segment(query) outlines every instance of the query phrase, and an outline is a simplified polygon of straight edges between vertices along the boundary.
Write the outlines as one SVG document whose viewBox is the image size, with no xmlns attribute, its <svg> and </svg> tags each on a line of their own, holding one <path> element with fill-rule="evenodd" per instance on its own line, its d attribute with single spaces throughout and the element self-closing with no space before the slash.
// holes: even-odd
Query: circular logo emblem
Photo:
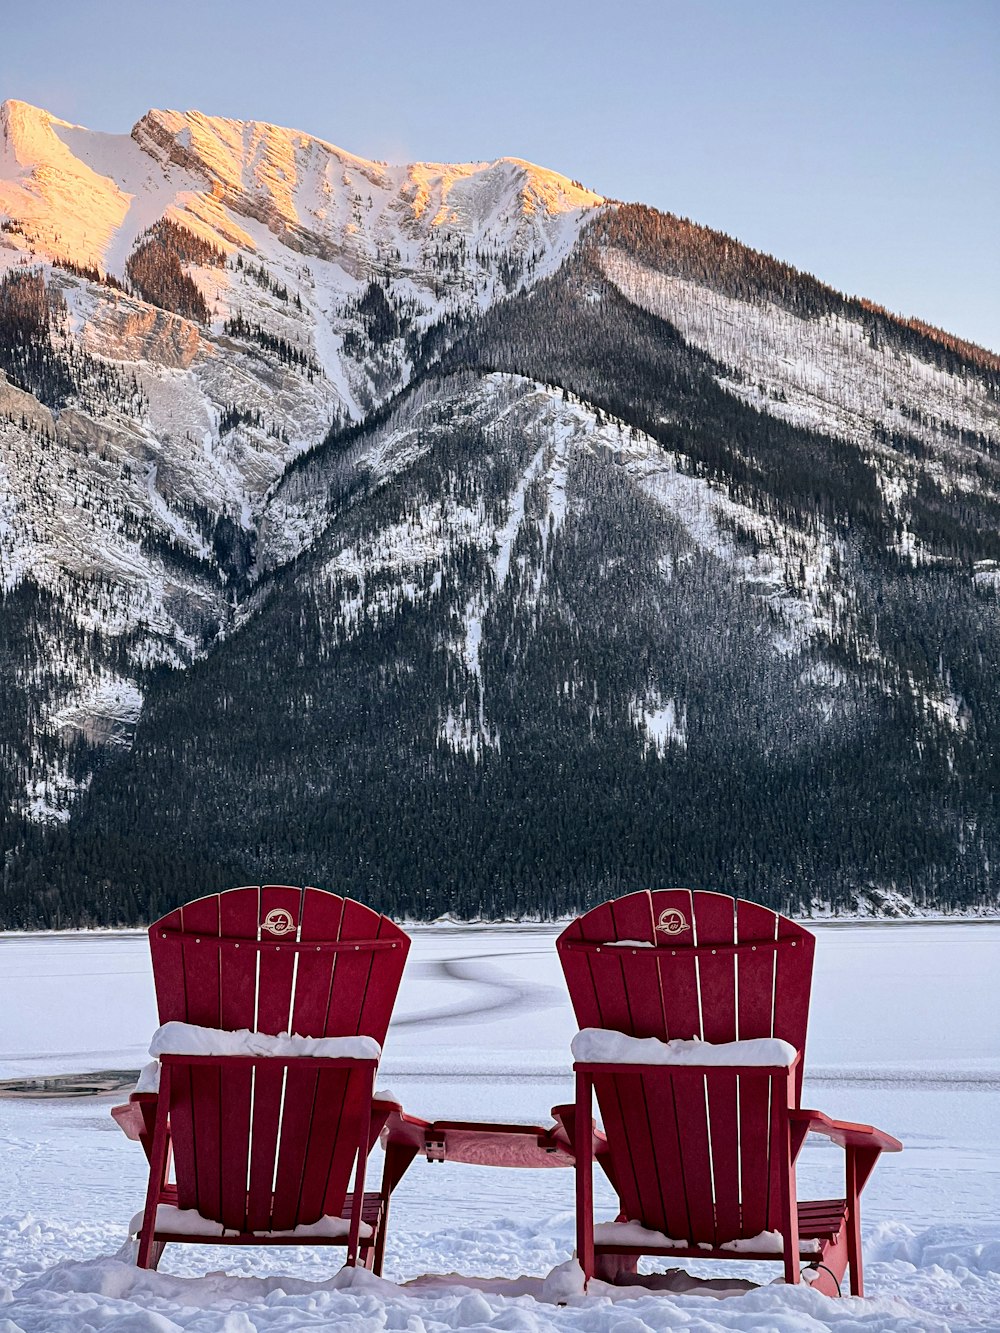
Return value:
<svg viewBox="0 0 1000 1333">
<path fill-rule="evenodd" d="M 671 936 L 686 932 L 691 928 L 683 912 L 676 908 L 669 908 L 662 911 L 657 922 L 656 930 Z"/>
<path fill-rule="evenodd" d="M 262 923 L 262 929 L 274 935 L 284 935 L 295 932 L 296 927 L 290 911 L 280 909 L 273 909 L 267 914 Z"/>
</svg>

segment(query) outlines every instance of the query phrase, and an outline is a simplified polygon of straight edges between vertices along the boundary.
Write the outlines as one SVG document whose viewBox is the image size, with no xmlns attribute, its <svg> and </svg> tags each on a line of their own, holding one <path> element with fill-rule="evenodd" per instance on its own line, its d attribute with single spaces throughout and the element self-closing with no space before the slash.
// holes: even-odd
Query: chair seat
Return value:
<svg viewBox="0 0 1000 1333">
<path fill-rule="evenodd" d="M 370 1236 L 361 1236 L 359 1243 L 361 1249 L 366 1249 L 378 1234 L 383 1212 L 383 1200 L 380 1193 L 366 1191 L 363 1198 L 361 1221 L 371 1228 Z M 227 1232 L 225 1236 L 191 1236 L 192 1240 L 207 1244 L 218 1243 L 252 1244 L 261 1245 L 295 1243 L 287 1236 L 270 1236 L 253 1232 L 241 1233 Z M 177 1185 L 172 1183 L 164 1186 L 159 1197 L 160 1203 L 177 1208 Z M 349 1222 L 354 1200 L 354 1193 L 347 1193 L 340 1217 Z M 311 1243 L 320 1244 L 347 1244 L 346 1234 L 342 1239 L 317 1238 Z M 177 1240 L 182 1238 L 175 1233 L 165 1233 L 163 1239 Z"/>
<path fill-rule="evenodd" d="M 847 1217 L 847 1202 L 844 1198 L 812 1201 L 800 1201 L 797 1206 L 801 1257 L 815 1259 L 840 1236 Z M 626 1244 L 603 1240 L 594 1244 L 595 1253 L 608 1254 L 658 1254 L 688 1257 L 743 1259 L 776 1259 L 781 1257 L 781 1249 L 766 1245 L 755 1249 L 747 1242 L 743 1242 L 746 1248 L 735 1249 L 724 1246 L 715 1247 L 705 1244 L 686 1245 L 680 1244 L 657 1246 L 651 1241 L 644 1240 L 641 1244 Z"/>
</svg>

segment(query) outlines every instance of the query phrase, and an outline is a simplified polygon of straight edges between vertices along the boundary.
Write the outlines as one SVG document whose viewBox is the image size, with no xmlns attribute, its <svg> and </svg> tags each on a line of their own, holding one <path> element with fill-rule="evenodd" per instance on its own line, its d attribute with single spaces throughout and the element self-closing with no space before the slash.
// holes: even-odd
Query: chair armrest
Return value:
<svg viewBox="0 0 1000 1333">
<path fill-rule="evenodd" d="M 111 1115 L 129 1139 L 140 1143 L 148 1159 L 151 1158 L 153 1138 L 157 1113 L 158 1092 L 131 1093 L 129 1103 L 111 1108 Z"/>
<path fill-rule="evenodd" d="M 804 1133 L 812 1132 L 824 1135 L 844 1147 L 862 1148 L 877 1151 L 897 1152 L 902 1150 L 903 1144 L 888 1133 L 868 1125 L 835 1120 L 821 1112 L 810 1109 L 789 1110 L 789 1121 Z"/>
<path fill-rule="evenodd" d="M 391 1145 L 402 1147 L 410 1147 L 422 1152 L 425 1133 L 430 1126 L 430 1122 L 403 1112 L 401 1108 L 392 1107 L 387 1117 L 381 1136 L 383 1148 Z"/>
</svg>

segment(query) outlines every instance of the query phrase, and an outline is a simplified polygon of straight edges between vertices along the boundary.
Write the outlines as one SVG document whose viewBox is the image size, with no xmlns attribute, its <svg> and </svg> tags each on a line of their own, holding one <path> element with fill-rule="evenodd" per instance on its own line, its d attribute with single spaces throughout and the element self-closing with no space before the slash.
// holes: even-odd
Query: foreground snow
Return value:
<svg viewBox="0 0 1000 1333">
<path fill-rule="evenodd" d="M 73 1333 L 81 1329 L 134 1333 L 244 1333 L 327 1328 L 425 1330 L 474 1328 L 639 1333 L 644 1329 L 825 1330 L 979 1330 L 1000 1328 L 1000 1127 L 995 1109 L 1000 1062 L 990 968 L 1000 939 L 1000 925 L 984 923 L 820 928 L 805 1100 L 843 1118 L 875 1122 L 903 1139 L 905 1152 L 882 1165 L 865 1194 L 867 1299 L 831 1301 L 804 1288 L 745 1287 L 777 1277 L 778 1264 L 701 1263 L 652 1292 L 597 1287 L 583 1298 L 573 1266 L 573 1174 L 569 1170 L 519 1171 L 416 1162 L 394 1197 L 384 1282 L 366 1273 L 337 1273 L 340 1253 L 168 1247 L 158 1274 L 141 1273 L 117 1255 L 145 1188 L 143 1153 L 122 1137 L 107 1113 L 116 1096 L 0 1101 L 0 1333 Z M 559 975 L 551 927 L 419 929 L 379 1075 L 416 1115 L 547 1120 L 548 1107 L 571 1097 L 569 1044 L 576 1027 Z M 139 1068 L 156 1024 L 144 937 L 101 935 L 0 937 L 0 1077 Z M 819 1141 L 803 1151 L 802 1192 L 822 1197 L 838 1189 L 842 1166 L 837 1151 Z M 613 1217 L 612 1198 L 597 1179 L 598 1220 Z M 649 1260 L 648 1272 L 670 1270 L 670 1260 Z"/>
<path fill-rule="evenodd" d="M 395 1250 L 406 1255 L 406 1274 L 396 1283 L 346 1268 L 330 1277 L 329 1255 L 281 1259 L 281 1274 L 249 1253 L 225 1253 L 228 1275 L 186 1276 L 186 1271 L 206 1272 L 205 1256 L 192 1250 L 182 1272 L 144 1273 L 110 1252 L 119 1234 L 106 1222 L 69 1227 L 16 1216 L 0 1219 L 0 1262 L 13 1289 L 0 1287 L 0 1328 L 5 1333 L 87 1329 L 135 1333 L 322 1329 L 430 1331 L 452 1329 L 585 1330 L 589 1333 L 642 1333 L 645 1329 L 818 1331 L 827 1329 L 901 1333 L 995 1329 L 1000 1305 L 1000 1231 L 985 1241 L 959 1226 L 934 1228 L 918 1234 L 901 1224 L 883 1224 L 867 1236 L 869 1297 L 833 1301 L 804 1287 L 767 1286 L 744 1292 L 740 1279 L 728 1276 L 698 1284 L 677 1269 L 661 1291 L 651 1292 L 595 1284 L 587 1297 L 579 1293 L 579 1271 L 567 1258 L 572 1245 L 572 1215 L 564 1213 L 533 1228 L 508 1219 L 485 1221 L 474 1229 L 447 1227 L 433 1233 L 397 1233 Z M 545 1272 L 545 1277 L 466 1278 L 444 1270 L 454 1268 L 516 1274 Z"/>
</svg>

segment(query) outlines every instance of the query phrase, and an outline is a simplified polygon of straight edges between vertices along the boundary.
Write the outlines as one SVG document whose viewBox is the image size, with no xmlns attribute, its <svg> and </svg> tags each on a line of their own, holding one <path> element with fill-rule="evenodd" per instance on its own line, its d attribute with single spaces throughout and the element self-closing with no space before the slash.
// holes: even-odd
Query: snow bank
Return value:
<svg viewBox="0 0 1000 1333">
<path fill-rule="evenodd" d="M 406 1255 L 408 1270 L 427 1274 L 407 1282 L 387 1281 L 361 1269 L 329 1273 L 330 1251 L 306 1251 L 314 1278 L 293 1277 L 295 1253 L 270 1251 L 268 1277 L 251 1275 L 261 1251 L 216 1248 L 210 1255 L 184 1247 L 168 1247 L 163 1266 L 190 1261 L 197 1269 L 244 1266 L 238 1276 L 212 1271 L 201 1277 L 136 1270 L 127 1249 L 117 1256 L 83 1257 L 111 1238 L 106 1221 L 70 1229 L 16 1216 L 0 1217 L 0 1328 L 9 1333 L 89 1328 L 134 1333 L 281 1333 L 285 1330 L 338 1329 L 375 1333 L 391 1328 L 426 1333 L 475 1328 L 540 1333 L 638 1333 L 682 1327 L 688 1333 L 847 1333 L 971 1333 L 999 1326 L 1000 1242 L 975 1241 L 955 1227 L 917 1233 L 897 1223 L 868 1236 L 868 1298 L 831 1299 L 802 1286 L 766 1285 L 752 1288 L 733 1272 L 705 1280 L 672 1267 L 651 1278 L 656 1290 L 592 1282 L 586 1295 L 578 1263 L 564 1254 L 545 1277 L 467 1277 L 433 1271 L 435 1257 L 461 1251 L 467 1242 L 464 1231 L 437 1226 L 432 1233 L 396 1232 L 390 1244 L 396 1254 Z M 550 1256 L 552 1234 L 568 1249 L 572 1223 L 562 1215 L 541 1221 L 536 1229 L 484 1219 L 476 1234 L 481 1253 L 503 1253 L 508 1274 L 537 1271 L 538 1254 Z M 761 1280 L 768 1284 L 772 1269 L 758 1263 Z M 711 1267 L 716 1274 L 731 1266 L 718 1261 Z"/>
<path fill-rule="evenodd" d="M 792 1044 L 777 1038 L 762 1038 L 715 1044 L 696 1039 L 675 1039 L 665 1042 L 655 1038 L 637 1038 L 611 1030 L 588 1028 L 577 1033 L 571 1045 L 574 1061 L 589 1063 L 677 1065 L 701 1066 L 789 1066 L 794 1060 L 797 1052 Z"/>
</svg>

